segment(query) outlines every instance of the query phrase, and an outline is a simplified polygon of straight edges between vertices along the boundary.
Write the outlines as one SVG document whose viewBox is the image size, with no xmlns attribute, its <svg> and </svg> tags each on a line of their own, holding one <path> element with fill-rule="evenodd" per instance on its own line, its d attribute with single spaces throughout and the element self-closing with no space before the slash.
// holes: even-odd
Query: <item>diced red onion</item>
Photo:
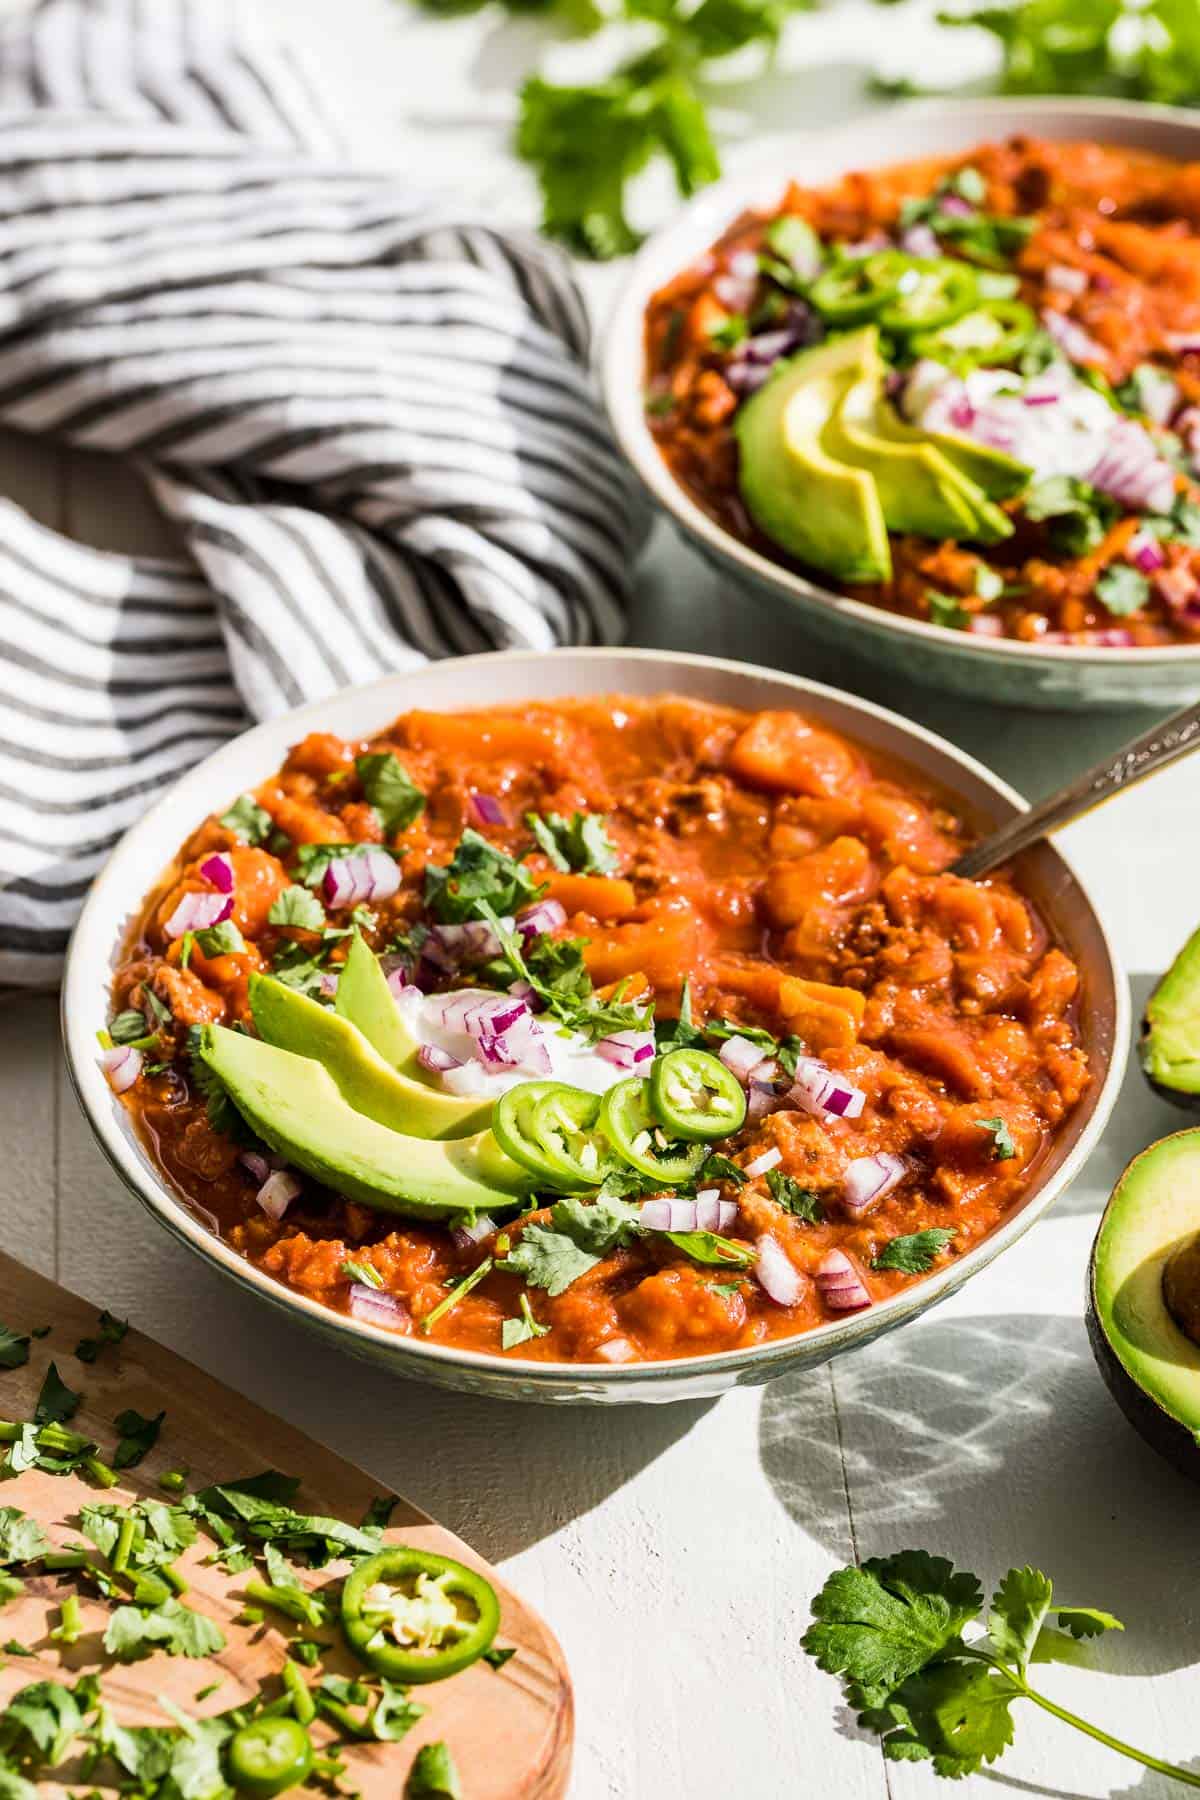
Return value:
<svg viewBox="0 0 1200 1800">
<path fill-rule="evenodd" d="M 972 634 L 990 638 L 1001 638 L 1006 634 L 1003 618 L 993 614 L 974 614 L 969 621 L 966 629 Z"/>
<path fill-rule="evenodd" d="M 851 1119 L 860 1116 L 865 1103 L 865 1094 L 817 1059 L 803 1058 L 797 1061 L 796 1077 L 787 1097 L 794 1105 L 816 1117 L 827 1116 Z"/>
<path fill-rule="evenodd" d="M 247 1151 L 240 1154 L 239 1161 L 247 1171 L 260 1185 L 266 1182 L 271 1173 L 271 1166 L 266 1157 L 254 1151 Z"/>
<path fill-rule="evenodd" d="M 969 219 L 975 216 L 976 209 L 962 196 L 954 193 L 949 193 L 937 196 L 937 209 L 945 215 L 961 219 Z"/>
<path fill-rule="evenodd" d="M 232 916 L 234 901 L 231 893 L 205 892 L 189 892 L 182 897 L 163 928 L 167 938 L 179 939 L 188 932 L 209 929 Z"/>
<path fill-rule="evenodd" d="M 1085 270 L 1070 265 L 1060 264 L 1053 264 L 1046 269 L 1046 281 L 1048 286 L 1054 290 L 1074 295 L 1079 295 L 1086 291 L 1089 285 L 1089 276 Z"/>
<path fill-rule="evenodd" d="M 391 969 L 386 976 L 386 981 L 389 991 L 395 999 L 407 991 L 411 991 L 414 985 L 409 979 L 407 971 L 401 963 Z"/>
<path fill-rule="evenodd" d="M 597 1041 L 594 1046 L 595 1054 L 623 1071 L 633 1071 L 643 1064 L 653 1060 L 656 1046 L 653 1032 L 628 1030 L 612 1034 Z"/>
<path fill-rule="evenodd" d="M 288 1171 L 279 1168 L 273 1172 L 263 1184 L 256 1196 L 257 1203 L 268 1216 L 277 1222 L 282 1219 L 292 1201 L 302 1193 L 302 1184 Z"/>
<path fill-rule="evenodd" d="M 848 1311 L 859 1310 L 872 1304 L 871 1297 L 854 1264 L 844 1252 L 833 1248 L 825 1254 L 816 1271 L 816 1283 L 823 1302 L 830 1311 Z"/>
<path fill-rule="evenodd" d="M 336 996 L 338 990 L 339 980 L 338 974 L 332 971 L 326 970 L 320 972 L 319 983 L 320 993 L 327 998 L 332 998 Z"/>
<path fill-rule="evenodd" d="M 922 258 L 937 258 L 942 255 L 938 237 L 927 223 L 917 223 L 905 229 L 900 238 L 900 246 L 907 254 Z"/>
<path fill-rule="evenodd" d="M 1158 571 L 1154 576 L 1152 584 L 1155 592 L 1172 611 L 1180 611 L 1189 606 L 1196 596 L 1197 586 L 1195 579 L 1189 571 L 1179 566 Z"/>
<path fill-rule="evenodd" d="M 759 268 L 757 253 L 749 249 L 735 251 L 729 258 L 727 267 L 730 274 L 741 280 L 756 281 L 758 276 Z"/>
<path fill-rule="evenodd" d="M 398 891 L 401 879 L 400 870 L 395 858 L 377 846 L 369 846 L 332 860 L 326 869 L 323 881 L 323 891 L 327 906 L 342 908 L 388 898 Z"/>
<path fill-rule="evenodd" d="M 777 1166 L 782 1160 L 782 1153 L 775 1145 L 763 1152 L 752 1161 L 744 1166 L 744 1172 L 748 1177 L 753 1178 L 766 1173 Z"/>
<path fill-rule="evenodd" d="M 753 1070 L 760 1066 L 763 1060 L 761 1049 L 743 1037 L 735 1036 L 726 1040 L 721 1046 L 718 1054 L 721 1062 L 744 1084 L 748 1081 Z"/>
<path fill-rule="evenodd" d="M 215 889 L 224 894 L 233 894 L 235 885 L 233 864 L 230 856 L 225 853 L 216 853 L 206 858 L 200 865 L 200 874 L 213 885 Z"/>
<path fill-rule="evenodd" d="M 115 1093 L 120 1094 L 128 1090 L 137 1080 L 142 1070 L 143 1058 L 141 1051 L 128 1045 L 110 1047 L 100 1056 L 100 1062 Z"/>
<path fill-rule="evenodd" d="M 428 1073 L 443 1074 L 447 1071 L 462 1066 L 462 1061 L 443 1049 L 431 1043 L 421 1044 L 417 1052 L 417 1061 Z"/>
<path fill-rule="evenodd" d="M 732 313 L 737 314 L 744 313 L 754 299 L 755 281 L 742 279 L 728 272 L 717 275 L 712 284 L 712 291 L 717 300 Z"/>
<path fill-rule="evenodd" d="M 723 1199 L 715 1188 L 698 1192 L 695 1202 L 695 1229 L 725 1235 L 733 1229 L 736 1223 L 739 1209 L 736 1201 Z"/>
<path fill-rule="evenodd" d="M 1025 406 L 1034 408 L 1060 404 L 1062 396 L 1058 392 L 1033 391 L 1025 394 L 1022 398 L 1022 402 Z"/>
<path fill-rule="evenodd" d="M 483 1213 L 478 1216 L 473 1224 L 458 1227 L 452 1231 L 451 1236 L 457 1249 L 465 1250 L 476 1247 L 497 1229 L 495 1220 L 489 1214 Z"/>
<path fill-rule="evenodd" d="M 1134 645 L 1133 633 L 1125 627 L 1112 627 L 1110 628 L 1090 629 L 1080 633 L 1076 641 L 1092 646 L 1110 648 L 1128 648 Z"/>
<path fill-rule="evenodd" d="M 785 1307 L 795 1305 L 803 1292 L 804 1278 L 794 1266 L 777 1240 L 770 1233 L 763 1233 L 756 1242 L 757 1253 L 754 1274 L 766 1294 L 778 1304 Z"/>
<path fill-rule="evenodd" d="M 1138 385 L 1138 396 L 1141 411 L 1157 425 L 1166 426 L 1172 419 L 1179 405 L 1180 397 L 1179 386 L 1169 372 L 1155 364 L 1143 364 L 1140 370 L 1141 379 Z"/>
<path fill-rule="evenodd" d="M 1058 346 L 1071 361 L 1084 363 L 1104 360 L 1106 354 L 1103 348 L 1085 329 L 1064 313 L 1048 308 L 1043 310 L 1041 317 L 1043 326 Z"/>
<path fill-rule="evenodd" d="M 1130 541 L 1126 552 L 1128 560 L 1143 573 L 1150 575 L 1164 566 L 1166 561 L 1165 553 L 1159 540 L 1149 533 L 1139 531 Z"/>
<path fill-rule="evenodd" d="M 544 899 L 525 909 L 516 916 L 515 924 L 518 932 L 524 938 L 551 933 L 567 923 L 567 913 L 561 902 L 553 899 Z"/>
<path fill-rule="evenodd" d="M 651 1231 L 691 1231 L 697 1229 L 697 1202 L 693 1200 L 672 1198 L 662 1198 L 643 1202 L 639 1214 L 639 1222 L 644 1229 Z"/>
<path fill-rule="evenodd" d="M 597 1347 L 594 1353 L 598 1359 L 611 1363 L 627 1363 L 637 1358 L 637 1352 L 634 1346 L 627 1338 L 617 1337 L 608 1340 Z"/>
<path fill-rule="evenodd" d="M 495 796 L 482 793 L 472 793 L 470 800 L 471 807 L 478 821 L 484 824 L 502 827 L 508 825 L 508 818 L 504 808 Z"/>
<path fill-rule="evenodd" d="M 768 1087 L 780 1079 L 782 1072 L 781 1066 L 775 1058 L 766 1058 L 758 1063 L 750 1072 L 750 1083 Z"/>
<path fill-rule="evenodd" d="M 386 1291 L 361 1283 L 352 1283 L 349 1292 L 349 1310 L 357 1320 L 397 1331 L 407 1330 L 411 1325 L 411 1314 L 401 1301 Z"/>
<path fill-rule="evenodd" d="M 1176 355 L 1200 354 L 1200 327 L 1189 330 L 1164 334 L 1164 341 L 1169 349 Z"/>
<path fill-rule="evenodd" d="M 762 1118 L 782 1108 L 786 1103 L 786 1097 L 778 1093 L 773 1086 L 752 1082 L 748 1090 L 747 1101 L 746 1121 L 751 1124 L 759 1122 Z"/>
<path fill-rule="evenodd" d="M 855 1216 L 860 1216 L 895 1187 L 907 1174 L 907 1165 L 903 1157 L 890 1153 L 882 1152 L 854 1159 L 848 1165 L 844 1173 L 843 1202 L 846 1210 Z"/>
<path fill-rule="evenodd" d="M 881 231 L 876 231 L 865 238 L 852 242 L 846 242 L 838 245 L 839 254 L 846 259 L 856 260 L 893 247 L 888 236 Z"/>
<path fill-rule="evenodd" d="M 746 360 L 740 359 L 726 365 L 722 372 L 724 380 L 734 392 L 744 397 L 748 396 L 764 386 L 771 374 L 771 367 L 753 364 Z"/>
<path fill-rule="evenodd" d="M 467 961 L 481 961 L 499 956 L 502 951 L 501 941 L 492 925 L 487 920 L 474 920 L 456 924 L 434 924 L 429 941 L 438 944 L 450 960 L 452 967 Z"/>
</svg>

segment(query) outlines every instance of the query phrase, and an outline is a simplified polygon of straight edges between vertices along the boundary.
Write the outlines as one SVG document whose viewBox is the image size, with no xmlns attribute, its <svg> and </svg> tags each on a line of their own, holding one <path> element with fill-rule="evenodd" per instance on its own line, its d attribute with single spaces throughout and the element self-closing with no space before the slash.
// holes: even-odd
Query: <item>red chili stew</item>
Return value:
<svg viewBox="0 0 1200 1800">
<path fill-rule="evenodd" d="M 113 988 L 113 1038 L 140 1045 L 136 1077 L 118 1082 L 148 1150 L 175 1189 L 245 1258 L 283 1284 L 341 1312 L 364 1287 L 393 1305 L 392 1328 L 412 1334 L 439 1308 L 430 1341 L 534 1360 L 636 1362 L 726 1350 L 798 1333 L 888 1296 L 971 1249 L 1018 1205 L 1041 1156 L 1089 1080 L 1075 1020 L 1078 971 L 1027 901 L 1004 879 L 970 882 L 944 872 L 971 834 L 949 802 L 921 781 L 792 711 L 745 713 L 669 696 L 651 700 L 611 697 L 451 715 L 411 711 L 366 744 L 315 733 L 296 746 L 279 772 L 194 833 L 133 927 Z M 260 1205 L 264 1167 L 194 1060 L 195 1029 L 213 1021 L 250 1030 L 249 978 L 272 968 L 319 1000 L 329 998 L 354 925 L 394 971 L 437 990 L 513 985 L 431 918 L 426 868 L 456 867 L 465 833 L 486 840 L 496 870 L 518 867 L 551 929 L 524 936 L 524 956 L 606 1032 L 629 1014 L 644 1033 L 651 1002 L 660 1040 L 701 1046 L 762 1090 L 747 1121 L 692 1183 L 737 1207 L 710 1258 L 637 1221 L 653 1181 L 605 1201 L 630 1222 L 602 1254 L 577 1257 L 560 1292 L 531 1275 L 518 1250 L 530 1230 L 562 1236 L 562 1197 L 542 1191 L 475 1236 L 377 1210 L 305 1178 L 279 1218 Z M 314 845 L 340 850 L 386 842 L 400 869 L 397 891 L 350 912 L 336 882 L 312 878 Z M 179 931 L 192 895 L 214 895 L 214 855 L 233 871 L 232 916 L 218 928 Z M 379 781 L 398 769 L 420 812 L 384 830 L 397 789 Z M 879 1198 L 860 1203 L 874 1170 L 890 1176 Z M 577 1248 L 579 1209 L 599 1205 L 595 1188 L 572 1203 Z"/>
<path fill-rule="evenodd" d="M 745 214 L 707 251 L 652 297 L 645 319 L 647 420 L 664 458 L 688 494 L 727 531 L 775 560 L 885 609 L 979 635 L 1112 648 L 1197 642 L 1200 626 L 1200 166 L 1091 142 L 1062 143 L 1017 137 L 957 157 L 855 172 L 823 190 L 790 184 L 775 211 Z M 752 494 L 740 425 L 762 390 L 840 334 L 877 329 L 884 376 L 879 405 L 909 429 L 942 430 L 1013 457 L 1026 474 L 992 493 L 1004 516 L 980 530 L 917 529 L 904 511 L 897 529 L 884 501 L 888 536 L 878 577 L 839 576 L 836 562 L 798 556 Z M 825 452 L 842 458 L 846 448 L 825 432 Z"/>
</svg>

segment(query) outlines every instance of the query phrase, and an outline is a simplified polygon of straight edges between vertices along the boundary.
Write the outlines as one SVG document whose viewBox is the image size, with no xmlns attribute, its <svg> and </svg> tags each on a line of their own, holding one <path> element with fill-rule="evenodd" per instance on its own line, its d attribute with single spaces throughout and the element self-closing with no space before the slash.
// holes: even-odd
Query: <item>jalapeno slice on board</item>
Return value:
<svg viewBox="0 0 1200 1800">
<path fill-rule="evenodd" d="M 922 331 L 909 338 L 909 348 L 917 357 L 929 357 L 957 368 L 1007 364 L 1025 349 L 1037 329 L 1037 320 L 1032 310 L 1021 301 L 1008 298 L 996 298 L 981 302 L 949 325 L 936 331 Z"/>
<path fill-rule="evenodd" d="M 656 1118 L 666 1133 L 690 1141 L 708 1142 L 729 1136 L 740 1128 L 745 1119 L 747 1103 L 744 1088 L 730 1070 L 713 1054 L 693 1047 L 674 1050 L 656 1060 L 650 1080 L 649 1104 Z"/>
<path fill-rule="evenodd" d="M 809 300 L 831 325 L 848 326 L 865 322 L 877 316 L 880 310 L 899 290 L 900 280 L 913 260 L 899 251 L 882 251 L 870 256 L 854 258 L 841 255 L 820 274 L 809 290 Z"/>
<path fill-rule="evenodd" d="M 276 1796 L 305 1782 L 313 1767 L 313 1747 L 307 1731 L 293 1717 L 269 1716 L 255 1719 L 238 1729 L 230 1740 L 227 1756 L 228 1779 L 238 1793 L 265 1797 Z"/>
<path fill-rule="evenodd" d="M 427 1683 L 454 1675 L 478 1660 L 491 1645 L 499 1625 L 500 1609 L 495 1591 L 482 1575 L 455 1560 L 408 1546 L 391 1546 L 359 1563 L 345 1582 L 342 1595 L 342 1629 L 353 1653 L 379 1674 L 404 1683 Z"/>
<path fill-rule="evenodd" d="M 599 1122 L 600 1127 L 623 1161 L 666 1187 L 687 1183 L 697 1172 L 708 1154 L 701 1143 L 670 1143 L 650 1106 L 649 1083 L 641 1077 L 630 1077 L 610 1088 L 602 1100 Z"/>
<path fill-rule="evenodd" d="M 881 330 L 898 334 L 935 330 L 950 324 L 969 310 L 978 298 L 978 277 L 967 264 L 949 259 L 911 259 L 908 267 L 899 276 L 894 294 L 880 308 L 877 317 Z"/>
</svg>

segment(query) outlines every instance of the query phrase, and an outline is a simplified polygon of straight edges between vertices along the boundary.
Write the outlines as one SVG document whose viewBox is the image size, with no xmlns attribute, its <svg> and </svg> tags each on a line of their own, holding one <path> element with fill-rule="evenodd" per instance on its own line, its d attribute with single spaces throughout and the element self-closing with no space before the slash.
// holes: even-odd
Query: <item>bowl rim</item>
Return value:
<svg viewBox="0 0 1200 1800">
<path fill-rule="evenodd" d="M 630 263 L 604 321 L 597 346 L 595 365 L 604 409 L 619 450 L 646 492 L 701 548 L 735 566 L 758 583 L 772 587 L 792 604 L 823 609 L 915 646 L 952 650 L 960 658 L 982 657 L 1020 669 L 1040 663 L 1063 672 L 1119 667 L 1136 670 L 1200 663 L 1200 644 L 1136 646 L 1118 649 L 989 638 L 916 619 L 843 595 L 770 559 L 714 521 L 672 476 L 647 426 L 643 404 L 642 319 L 651 293 L 719 234 L 750 201 L 751 194 L 774 172 L 781 186 L 788 180 L 788 159 L 800 160 L 822 138 L 850 138 L 856 128 L 885 117 L 896 129 L 896 154 L 888 160 L 902 163 L 905 124 L 937 123 L 997 114 L 1017 125 L 1046 119 L 1045 136 L 1054 137 L 1049 121 L 1066 118 L 1152 123 L 1194 140 L 1200 158 L 1200 119 L 1161 103 L 1085 98 L 982 96 L 964 99 L 911 100 L 859 111 L 832 127 L 813 127 L 765 135 L 755 149 L 742 149 L 735 168 L 686 202 L 671 219 L 650 233 Z"/>
<path fill-rule="evenodd" d="M 93 980 L 97 961 L 112 971 L 126 921 L 145 893 L 140 881 L 133 897 L 123 891 L 122 872 L 174 817 L 177 794 L 188 784 L 219 785 L 225 763 L 234 764 L 260 743 L 270 763 L 259 780 L 279 765 L 274 742 L 285 724 L 292 742 L 319 724 L 331 704 L 352 697 L 366 705 L 411 681 L 411 671 L 399 671 L 289 710 L 240 733 L 185 772 L 123 836 L 95 878 L 68 945 L 59 1012 L 68 1072 L 85 1117 L 110 1165 L 135 1197 L 176 1237 L 236 1282 L 286 1313 L 299 1315 L 352 1352 L 368 1345 L 394 1362 L 396 1372 L 421 1377 L 423 1363 L 456 1370 L 531 1390 L 570 1382 L 576 1391 L 729 1376 L 750 1366 L 768 1380 L 771 1363 L 788 1364 L 800 1345 L 838 1350 L 902 1322 L 918 1295 L 920 1311 L 959 1287 L 1023 1236 L 1081 1170 L 1105 1129 L 1124 1076 L 1130 1028 L 1129 983 L 1102 919 L 1069 859 L 1049 842 L 1040 846 L 1082 895 L 1112 985 L 1114 1010 L 1107 1066 L 1086 1125 L 1058 1168 L 1007 1218 L 962 1258 L 861 1313 L 753 1346 L 631 1364 L 507 1360 L 498 1353 L 464 1350 L 394 1333 L 340 1313 L 286 1286 L 251 1264 L 206 1225 L 157 1170 L 124 1120 L 96 1057 Z M 691 653 L 642 648 L 592 647 L 568 651 L 506 651 L 448 659 L 447 667 L 610 661 L 663 665 L 665 693 L 673 673 L 693 670 L 782 684 L 795 692 L 798 707 L 809 694 L 849 712 L 844 728 L 853 736 L 856 717 L 881 723 L 949 765 L 942 778 L 949 789 L 960 772 L 1018 811 L 1029 810 L 1025 798 L 983 764 L 936 733 L 874 702 L 786 670 Z"/>
</svg>

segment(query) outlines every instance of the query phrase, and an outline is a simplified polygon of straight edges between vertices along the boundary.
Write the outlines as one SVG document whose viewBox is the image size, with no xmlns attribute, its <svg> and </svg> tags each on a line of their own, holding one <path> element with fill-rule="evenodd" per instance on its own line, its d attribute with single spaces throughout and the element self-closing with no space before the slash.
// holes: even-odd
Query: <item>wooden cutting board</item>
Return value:
<svg viewBox="0 0 1200 1800">
<path fill-rule="evenodd" d="M 189 1490 L 273 1468 L 302 1479 L 295 1507 L 357 1524 L 383 1485 L 175 1354 L 131 1329 L 119 1345 L 105 1347 L 95 1364 L 85 1365 L 72 1354 L 79 1339 L 95 1335 L 98 1309 L 0 1253 L 0 1321 L 21 1334 L 49 1324 L 50 1336 L 33 1340 L 27 1365 L 0 1373 L 0 1418 L 31 1418 L 47 1365 L 54 1359 L 66 1384 L 85 1396 L 69 1427 L 95 1440 L 102 1458 L 115 1445 L 114 1415 L 127 1408 L 166 1416 L 156 1447 L 111 1490 L 99 1490 L 82 1478 L 33 1471 L 0 1483 L 0 1505 L 16 1505 L 40 1523 L 57 1548 L 81 1541 L 73 1520 L 81 1502 L 165 1497 L 156 1480 L 166 1470 L 187 1466 Z M 421 1744 L 441 1739 L 451 1748 L 467 1800 L 557 1800 L 566 1793 L 573 1738 L 573 1696 L 564 1657 L 551 1632 L 491 1567 L 452 1534 L 402 1499 L 393 1512 L 386 1539 L 449 1555 L 482 1571 L 497 1589 L 503 1612 L 496 1644 L 518 1651 L 498 1672 L 482 1661 L 450 1679 L 411 1690 L 428 1714 L 399 1742 L 338 1748 L 348 1767 L 341 1785 L 371 1800 L 399 1800 L 410 1765 Z M 100 1642 L 111 1603 L 81 1596 L 86 1635 L 66 1649 L 50 1641 L 63 1593 L 77 1591 L 70 1576 L 28 1576 L 25 1594 L 0 1610 L 0 1641 L 15 1639 L 35 1654 L 7 1658 L 0 1670 L 0 1710 L 17 1689 L 42 1678 L 70 1682 L 86 1671 L 102 1674 L 103 1691 L 123 1724 L 169 1724 L 155 1697 L 163 1693 L 192 1717 L 220 1713 L 248 1699 L 283 1666 L 288 1633 L 274 1625 L 237 1625 L 244 1580 L 202 1560 L 214 1547 L 205 1533 L 176 1563 L 188 1582 L 187 1603 L 218 1621 L 227 1639 L 225 1648 L 208 1660 L 153 1655 L 135 1664 L 112 1664 Z M 341 1645 L 336 1622 L 316 1635 L 335 1644 L 321 1662 L 325 1673 L 351 1676 L 362 1671 Z M 79 1771 L 68 1763 L 39 1789 L 49 1796 L 79 1790 Z M 345 1569 L 333 1563 L 323 1570 L 298 1571 L 305 1584 L 320 1588 Z M 195 1695 L 218 1680 L 219 1690 L 197 1704 Z M 315 1743 L 327 1734 L 320 1722 L 312 1728 Z"/>
</svg>

